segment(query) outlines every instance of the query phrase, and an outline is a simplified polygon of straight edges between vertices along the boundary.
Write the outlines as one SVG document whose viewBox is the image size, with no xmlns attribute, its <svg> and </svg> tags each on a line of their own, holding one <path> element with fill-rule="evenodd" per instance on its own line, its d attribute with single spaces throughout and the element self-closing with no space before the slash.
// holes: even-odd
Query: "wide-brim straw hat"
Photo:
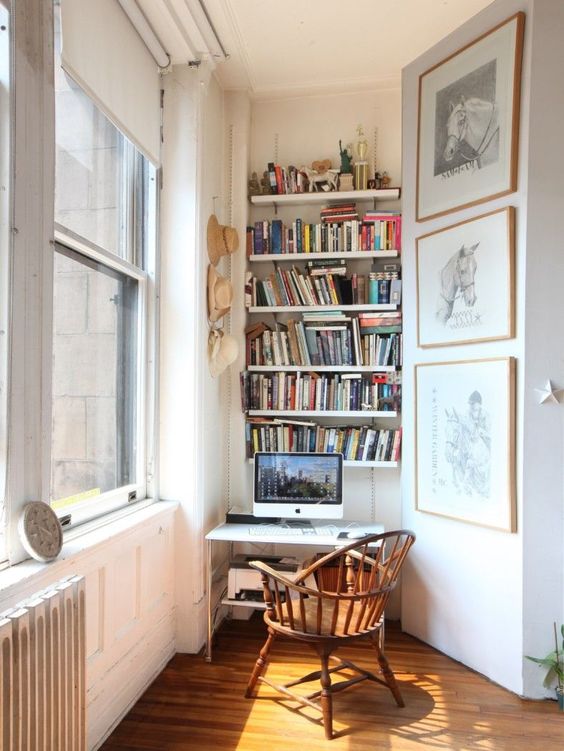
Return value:
<svg viewBox="0 0 564 751">
<path fill-rule="evenodd" d="M 230 281 L 219 274 L 213 265 L 209 264 L 208 269 L 207 291 L 208 311 L 208 317 L 211 322 L 216 322 L 230 311 L 233 298 L 233 289 Z"/>
<path fill-rule="evenodd" d="M 233 253 L 239 248 L 239 242 L 237 230 L 232 227 L 224 225 L 220 225 L 216 217 L 213 213 L 208 220 L 207 231 L 207 240 L 208 256 L 211 263 L 216 266 L 222 256 L 228 255 Z"/>
<path fill-rule="evenodd" d="M 220 330 L 213 329 L 209 332 L 208 343 L 208 356 L 210 373 L 214 378 L 219 376 L 228 367 L 236 361 L 239 351 L 237 340 L 232 336 Z"/>
</svg>

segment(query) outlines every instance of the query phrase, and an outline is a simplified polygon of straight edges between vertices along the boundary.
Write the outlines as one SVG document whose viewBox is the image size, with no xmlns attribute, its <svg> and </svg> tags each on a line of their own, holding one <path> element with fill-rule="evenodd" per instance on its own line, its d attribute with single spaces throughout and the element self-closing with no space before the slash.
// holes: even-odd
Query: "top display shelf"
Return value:
<svg viewBox="0 0 564 751">
<path fill-rule="evenodd" d="M 290 194 L 255 195 L 250 197 L 250 201 L 253 205 L 262 206 L 289 206 L 313 204 L 328 204 L 345 201 L 379 201 L 399 199 L 401 190 L 397 188 L 344 191 L 325 191 Z"/>
</svg>

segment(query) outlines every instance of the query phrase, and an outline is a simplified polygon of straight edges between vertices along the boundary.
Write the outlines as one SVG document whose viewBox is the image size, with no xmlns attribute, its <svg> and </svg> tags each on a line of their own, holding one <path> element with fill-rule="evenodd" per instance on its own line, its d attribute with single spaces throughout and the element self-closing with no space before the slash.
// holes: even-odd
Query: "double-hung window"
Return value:
<svg viewBox="0 0 564 751">
<path fill-rule="evenodd" d="M 18 535 L 18 520 L 27 501 L 49 502 L 67 526 L 73 526 L 139 500 L 155 497 L 153 440 L 156 390 L 158 160 L 160 152 L 160 73 L 157 65 L 118 3 L 101 3 L 85 0 L 0 2 L 0 567 L 27 557 Z"/>
<path fill-rule="evenodd" d="M 157 188 L 157 171 L 61 67 L 58 15 L 55 7 L 55 84 L 56 140 L 55 223 L 52 370 L 51 504 L 67 522 L 73 524 L 145 497 L 151 480 L 152 446 L 149 437 L 155 374 L 149 363 L 155 363 L 154 351 Z"/>
</svg>

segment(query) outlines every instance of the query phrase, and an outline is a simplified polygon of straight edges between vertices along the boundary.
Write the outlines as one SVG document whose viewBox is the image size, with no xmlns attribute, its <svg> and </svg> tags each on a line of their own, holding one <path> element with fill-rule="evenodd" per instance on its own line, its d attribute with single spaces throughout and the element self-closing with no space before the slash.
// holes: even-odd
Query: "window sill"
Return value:
<svg viewBox="0 0 564 751">
<path fill-rule="evenodd" d="M 51 569 L 55 580 L 59 568 L 63 568 L 64 563 L 76 557 L 132 531 L 137 527 L 155 519 L 162 515 L 165 516 L 173 512 L 179 504 L 171 501 L 153 501 L 149 500 L 140 502 L 133 507 L 120 510 L 71 530 L 65 533 L 62 551 L 57 559 L 49 563 L 43 563 L 30 559 L 0 571 L 0 599 L 7 599 L 15 592 L 22 589 Z"/>
</svg>

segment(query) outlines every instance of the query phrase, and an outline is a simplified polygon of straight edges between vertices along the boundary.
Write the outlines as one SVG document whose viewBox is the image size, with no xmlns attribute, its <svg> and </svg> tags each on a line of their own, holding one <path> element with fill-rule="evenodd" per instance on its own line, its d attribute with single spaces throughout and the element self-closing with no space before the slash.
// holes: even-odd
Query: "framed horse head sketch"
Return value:
<svg viewBox="0 0 564 751">
<path fill-rule="evenodd" d="M 418 139 L 417 158 L 417 221 L 423 221 L 515 191 L 517 187 L 517 168 L 521 65 L 525 15 L 519 12 L 422 74 L 419 79 Z"/>
<path fill-rule="evenodd" d="M 514 533 L 516 527 L 515 500 L 515 436 L 514 413 L 515 358 L 492 358 L 480 360 L 418 364 L 415 369 L 416 391 L 416 509 L 422 511 Z"/>
<path fill-rule="evenodd" d="M 418 346 L 425 348 L 510 338 L 514 335 L 514 207 L 506 207 L 419 237 L 416 241 Z"/>
</svg>

